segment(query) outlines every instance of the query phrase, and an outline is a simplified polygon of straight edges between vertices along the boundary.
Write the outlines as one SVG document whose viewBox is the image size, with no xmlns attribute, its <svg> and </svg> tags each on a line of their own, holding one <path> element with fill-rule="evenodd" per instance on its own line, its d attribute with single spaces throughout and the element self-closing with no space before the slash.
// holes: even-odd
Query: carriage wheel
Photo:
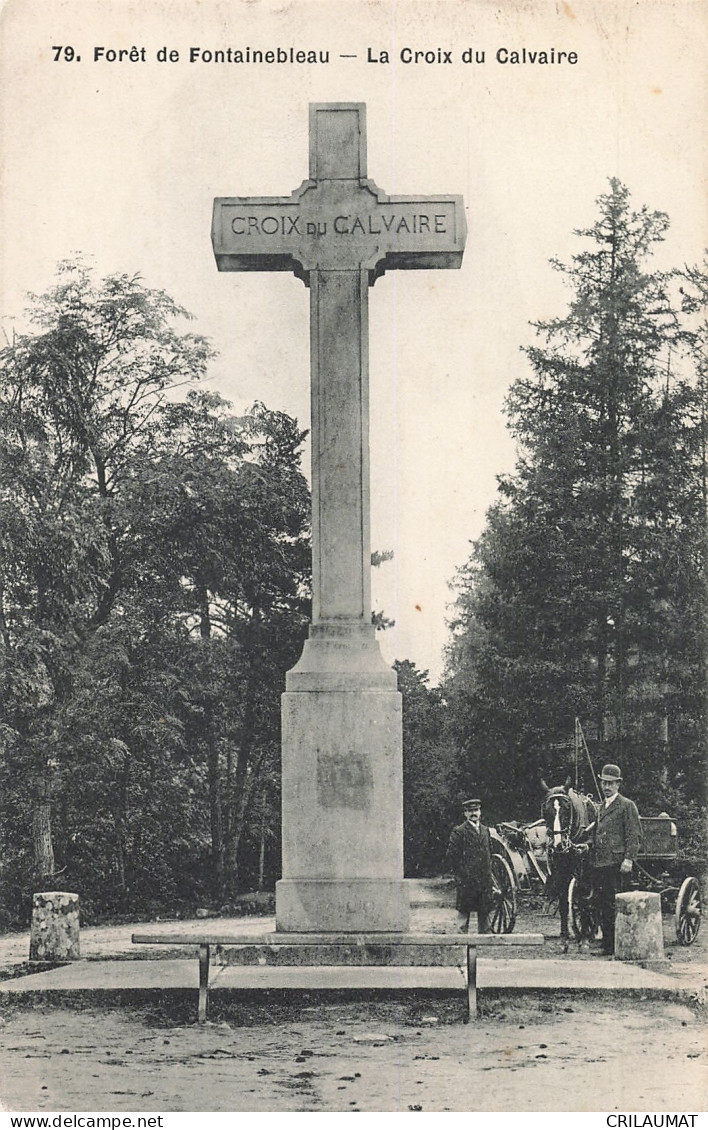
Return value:
<svg viewBox="0 0 708 1130">
<path fill-rule="evenodd" d="M 599 929 L 599 925 L 593 889 L 587 882 L 579 881 L 577 877 L 573 877 L 569 885 L 567 897 L 568 901 L 568 916 L 575 939 L 579 941 L 586 939 L 594 941 Z"/>
<path fill-rule="evenodd" d="M 492 857 L 492 866 L 493 888 L 491 899 L 492 907 L 488 920 L 488 925 L 491 932 L 497 934 L 508 934 L 513 931 L 516 920 L 517 909 L 516 898 L 516 887 L 514 877 L 510 867 L 504 858 L 495 854 Z"/>
<path fill-rule="evenodd" d="M 684 946 L 691 945 L 695 940 L 699 931 L 702 908 L 702 903 L 699 883 L 695 877 L 690 876 L 685 879 L 680 888 L 676 903 L 675 918 L 676 937 L 679 943 Z"/>
</svg>

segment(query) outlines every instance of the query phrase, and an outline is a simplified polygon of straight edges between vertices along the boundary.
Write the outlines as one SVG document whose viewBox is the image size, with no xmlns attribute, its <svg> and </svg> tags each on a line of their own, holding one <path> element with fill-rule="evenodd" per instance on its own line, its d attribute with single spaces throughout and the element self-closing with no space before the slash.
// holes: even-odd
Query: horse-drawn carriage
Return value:
<svg viewBox="0 0 708 1130">
<path fill-rule="evenodd" d="M 509 933 L 513 931 L 517 913 L 517 892 L 543 891 L 548 879 L 547 856 L 547 834 L 544 820 L 539 820 L 530 824 L 502 823 L 490 829 L 492 854 L 493 894 L 493 903 L 489 921 L 490 929 L 496 933 Z"/>
<path fill-rule="evenodd" d="M 642 833 L 642 846 L 629 880 L 630 889 L 655 892 L 661 896 L 662 911 L 673 914 L 676 937 L 679 945 L 690 946 L 695 940 L 699 931 L 702 913 L 701 885 L 689 861 L 681 858 L 679 852 L 677 826 L 667 813 L 656 817 L 639 817 Z M 591 875 L 582 867 L 569 883 L 566 897 L 568 917 L 575 939 L 595 938 L 598 926 Z"/>
<path fill-rule="evenodd" d="M 492 867 L 494 883 L 493 905 L 489 920 L 491 930 L 496 933 L 511 933 L 517 920 L 517 892 L 544 892 L 559 902 L 562 938 L 573 934 L 578 941 L 595 938 L 598 930 L 598 918 L 587 843 L 583 841 L 583 832 L 595 817 L 596 806 L 594 800 L 566 786 L 548 790 L 542 808 L 542 820 L 528 824 L 502 823 L 492 830 Z M 664 813 L 656 817 L 641 817 L 642 847 L 630 880 L 632 888 L 660 893 L 663 911 L 673 913 L 677 940 L 681 945 L 690 946 L 698 935 L 702 911 L 701 885 L 690 862 L 680 857 L 677 826 L 670 816 Z"/>
</svg>

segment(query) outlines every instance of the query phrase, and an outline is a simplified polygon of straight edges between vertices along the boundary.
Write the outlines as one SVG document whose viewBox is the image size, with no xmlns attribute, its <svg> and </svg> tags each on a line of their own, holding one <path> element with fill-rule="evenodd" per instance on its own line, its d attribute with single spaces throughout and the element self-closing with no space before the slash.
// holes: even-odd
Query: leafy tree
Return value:
<svg viewBox="0 0 708 1130">
<path fill-rule="evenodd" d="M 253 797 L 275 804 L 278 798 L 258 785 L 262 772 L 275 773 L 279 744 L 279 689 L 302 644 L 309 597 L 308 492 L 299 464 L 303 434 L 291 418 L 258 405 L 238 418 L 216 394 L 192 390 L 178 400 L 174 390 L 204 373 L 210 350 L 201 337 L 174 331 L 170 322 L 184 314 L 168 297 L 124 276 L 94 283 L 84 267 L 65 265 L 59 285 L 33 305 L 40 332 L 17 339 L 0 355 L 0 682 L 0 780 L 9 787 L 0 803 L 4 824 L 0 853 L 10 908 L 18 906 L 32 882 L 45 882 L 58 866 L 80 890 L 87 913 L 197 897 L 226 898 L 242 885 L 241 860 Z"/>
<path fill-rule="evenodd" d="M 439 688 L 430 687 L 428 671 L 419 671 L 411 661 L 403 660 L 394 664 L 403 701 L 404 860 L 406 874 L 410 876 L 438 874 L 442 869 L 451 826 L 457 814 L 456 807 L 458 786 L 455 750 L 446 735 L 446 705 Z"/>
<path fill-rule="evenodd" d="M 82 265 L 62 264 L 60 283 L 41 299 L 34 295 L 30 321 L 40 332 L 19 336 L 0 353 L 0 624 L 3 646 L 0 674 L 5 739 L 22 759 L 27 787 L 33 793 L 34 867 L 37 880 L 52 876 L 55 867 L 50 819 L 51 800 L 60 759 L 57 715 L 71 695 L 76 657 L 88 633 L 107 622 L 123 582 L 124 554 L 115 502 L 126 476 L 128 464 L 138 451 L 149 449 L 157 410 L 168 388 L 202 375 L 209 351 L 202 337 L 177 333 L 170 323 L 185 314 L 164 293 L 145 289 L 138 277 L 116 276 L 97 287 Z"/>
<path fill-rule="evenodd" d="M 192 760 L 205 763 L 208 785 L 214 895 L 222 900 L 235 894 L 240 883 L 238 854 L 247 811 L 260 770 L 279 750 L 279 694 L 284 688 L 284 674 L 299 655 L 309 606 L 309 494 L 298 464 L 303 436 L 291 418 L 256 405 L 250 415 L 237 419 L 224 413 L 225 405 L 215 394 L 191 394 L 185 403 L 164 408 L 164 433 L 153 458 L 151 477 L 139 480 L 133 510 L 142 517 L 135 529 L 145 593 L 147 579 L 154 577 L 157 597 L 155 611 L 176 638 L 181 701 L 177 709 Z"/>
<path fill-rule="evenodd" d="M 457 612 L 449 658 L 449 694 L 463 753 L 504 815 L 517 810 L 524 793 L 534 809 L 539 767 L 552 776 L 577 716 L 583 719 L 597 757 L 621 761 L 639 803 L 661 805 L 662 792 L 679 782 L 687 797 L 699 789 L 700 731 L 704 723 L 701 682 L 705 613 L 702 591 L 705 526 L 700 468 L 705 436 L 701 399 L 686 347 L 688 340 L 677 304 L 671 300 L 672 275 L 646 269 L 653 247 L 666 233 L 669 219 L 662 213 L 631 209 L 628 190 L 615 179 L 598 202 L 599 217 L 592 227 L 576 232 L 583 244 L 568 266 L 552 261 L 573 290 L 566 316 L 535 325 L 539 343 L 526 350 L 532 372 L 513 384 L 506 409 L 520 449 L 515 474 L 500 479 L 498 500 L 488 512 L 486 529 L 458 578 Z"/>
</svg>

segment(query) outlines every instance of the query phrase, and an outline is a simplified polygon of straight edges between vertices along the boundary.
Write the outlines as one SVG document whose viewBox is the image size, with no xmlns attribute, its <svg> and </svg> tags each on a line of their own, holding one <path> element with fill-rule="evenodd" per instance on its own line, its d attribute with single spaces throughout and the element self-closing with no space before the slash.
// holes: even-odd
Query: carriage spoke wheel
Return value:
<svg viewBox="0 0 708 1130">
<path fill-rule="evenodd" d="M 568 888 L 568 916 L 575 939 L 579 941 L 586 940 L 594 940 L 597 935 L 599 927 L 593 888 L 587 881 L 579 881 L 577 877 L 573 877 Z"/>
<path fill-rule="evenodd" d="M 695 940 L 699 931 L 702 909 L 702 903 L 699 883 L 695 877 L 687 877 L 683 882 L 680 888 L 676 903 L 675 918 L 676 935 L 679 943 L 684 946 L 691 945 Z"/>
<path fill-rule="evenodd" d="M 516 920 L 517 909 L 515 880 L 510 867 L 504 858 L 498 855 L 492 855 L 492 867 L 493 887 L 491 899 L 492 908 L 488 921 L 488 926 L 491 932 L 497 934 L 508 934 L 513 931 Z"/>
</svg>

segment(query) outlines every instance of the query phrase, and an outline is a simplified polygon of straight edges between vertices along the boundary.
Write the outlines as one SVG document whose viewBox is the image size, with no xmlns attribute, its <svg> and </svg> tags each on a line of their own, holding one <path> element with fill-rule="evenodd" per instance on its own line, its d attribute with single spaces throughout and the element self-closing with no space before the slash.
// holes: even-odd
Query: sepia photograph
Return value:
<svg viewBox="0 0 708 1130">
<path fill-rule="evenodd" d="M 708 928 L 701 928 L 707 870 L 708 246 L 708 6 L 694 0 L 142 0 L 3 0 L 0 20 L 0 1125 L 60 1125 L 50 1115 L 86 1116 L 74 1125 L 186 1126 L 179 1115 L 339 1113 L 472 1113 L 482 1121 L 598 1113 L 597 1126 L 698 1126 L 708 1107 Z"/>
</svg>

